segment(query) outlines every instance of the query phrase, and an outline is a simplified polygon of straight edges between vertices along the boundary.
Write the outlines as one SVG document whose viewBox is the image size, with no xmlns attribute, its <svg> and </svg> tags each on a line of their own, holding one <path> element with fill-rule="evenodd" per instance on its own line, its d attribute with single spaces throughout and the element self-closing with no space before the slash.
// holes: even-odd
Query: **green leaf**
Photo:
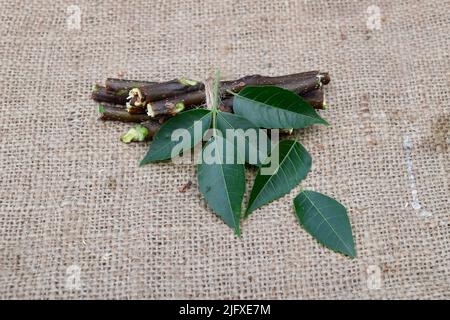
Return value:
<svg viewBox="0 0 450 320">
<path fill-rule="evenodd" d="M 234 96 L 233 109 L 235 113 L 247 119 L 259 127 L 268 128 L 303 128 L 313 124 L 320 124 L 329 125 L 326 121 L 320 117 L 309 103 L 295 93 L 285 89 L 273 86 L 248 86 Z"/>
<path fill-rule="evenodd" d="M 308 152 L 299 142 L 292 140 L 284 140 L 275 146 L 269 158 L 270 163 L 263 165 L 258 172 L 250 195 L 246 213 L 246 217 L 253 211 L 261 206 L 279 198 L 284 195 L 290 192 L 291 189 L 298 185 L 300 181 L 306 177 L 310 169 L 312 160 Z M 273 173 L 269 175 L 262 170 L 268 171 L 269 165 L 273 168 Z"/>
<path fill-rule="evenodd" d="M 207 129 L 209 128 L 211 120 L 211 112 L 207 110 L 199 109 L 192 110 L 180 113 L 163 124 L 151 144 L 148 152 L 140 164 L 143 165 L 156 161 L 170 159 L 172 156 L 172 151 L 175 146 L 180 147 L 184 150 L 190 149 L 201 141 Z M 181 143 L 178 139 L 172 140 L 172 133 L 178 129 L 186 129 L 190 139 L 181 137 L 182 141 Z"/>
<path fill-rule="evenodd" d="M 224 139 L 220 136 L 213 136 L 204 147 L 202 151 L 202 163 L 198 164 L 198 178 L 199 188 L 212 210 L 220 216 L 228 226 L 232 228 L 239 237 L 240 234 L 240 225 L 241 209 L 245 188 L 245 169 L 243 164 L 227 163 L 225 161 L 228 148 L 234 148 L 233 144 Z"/>
<path fill-rule="evenodd" d="M 344 206 L 335 200 L 327 196 L 317 192 L 304 190 L 294 199 L 294 203 L 296 214 L 300 224 L 315 238 L 322 244 L 330 249 L 347 255 L 354 258 L 356 255 L 352 231 L 347 212 Z"/>
<path fill-rule="evenodd" d="M 271 142 L 264 130 L 257 128 L 253 123 L 242 117 L 234 114 L 222 112 L 218 112 L 217 119 L 217 128 L 222 134 L 224 138 L 228 139 L 231 143 L 236 144 L 237 150 L 247 163 L 259 166 L 262 162 L 269 155 L 271 148 Z M 260 143 L 264 148 L 258 148 Z M 230 135 L 233 131 L 234 135 Z"/>
</svg>

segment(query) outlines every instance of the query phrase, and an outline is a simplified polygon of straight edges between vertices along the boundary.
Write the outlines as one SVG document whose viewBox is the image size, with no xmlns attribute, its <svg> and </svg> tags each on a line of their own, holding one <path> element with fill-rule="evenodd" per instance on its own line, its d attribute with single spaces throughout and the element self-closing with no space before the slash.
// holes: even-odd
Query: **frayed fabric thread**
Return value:
<svg viewBox="0 0 450 320">
<path fill-rule="evenodd" d="M 408 177 L 410 183 L 411 191 L 412 196 L 411 205 L 413 209 L 418 210 L 420 217 L 425 218 L 431 216 L 431 213 L 423 208 L 419 200 L 418 193 L 416 185 L 416 180 L 413 171 L 413 162 L 412 155 L 413 143 L 411 137 L 405 135 L 403 143 L 403 147 L 405 151 L 405 160 L 407 169 Z"/>
<path fill-rule="evenodd" d="M 214 80 L 212 77 L 208 77 L 210 78 L 205 79 L 204 83 L 205 97 L 206 105 L 206 109 L 211 110 L 212 110 L 214 102 Z"/>
</svg>

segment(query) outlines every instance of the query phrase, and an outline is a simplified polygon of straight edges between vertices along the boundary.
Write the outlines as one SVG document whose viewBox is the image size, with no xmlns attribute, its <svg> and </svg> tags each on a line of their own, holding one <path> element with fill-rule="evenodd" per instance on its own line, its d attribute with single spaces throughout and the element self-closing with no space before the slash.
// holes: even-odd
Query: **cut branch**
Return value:
<svg viewBox="0 0 450 320">
<path fill-rule="evenodd" d="M 156 101 L 183 94 L 204 89 L 203 83 L 194 80 L 181 78 L 180 79 L 176 79 L 165 82 L 141 86 L 137 87 L 135 91 L 131 90 L 129 95 L 133 95 L 138 98 L 135 100 L 133 106 L 139 107 L 145 105 L 150 102 Z"/>
<path fill-rule="evenodd" d="M 257 75 L 247 76 L 234 81 L 223 81 L 220 88 L 223 96 L 228 97 L 227 91 L 239 92 L 246 86 L 253 85 L 277 85 L 293 91 L 301 95 L 320 88 L 325 84 L 329 83 L 330 79 L 328 73 L 321 73 L 317 71 L 302 73 L 276 77 L 268 77 Z M 171 97 L 167 99 L 146 103 L 148 116 L 155 117 L 162 115 L 172 114 L 174 107 L 179 103 L 183 103 L 186 109 L 197 105 L 201 105 L 205 103 L 205 93 L 203 89 L 191 92 L 185 93 L 181 95 Z"/>
<path fill-rule="evenodd" d="M 131 80 L 123 79 L 111 78 L 107 78 L 106 82 L 105 83 L 106 90 L 114 92 L 117 94 L 120 94 L 124 92 L 124 96 L 128 96 L 129 91 L 134 88 L 143 86 L 156 84 L 156 82 L 145 81 L 139 80 Z"/>
<path fill-rule="evenodd" d="M 162 97 L 167 97 L 160 102 L 155 102 L 150 105 L 154 110 L 155 116 L 161 113 L 165 113 L 166 108 L 169 114 L 177 103 L 182 102 L 186 108 L 196 105 L 202 105 L 205 101 L 203 89 L 203 84 L 187 79 L 179 79 L 161 83 L 138 80 L 128 80 L 124 79 L 108 78 L 106 81 L 106 87 L 96 85 L 91 96 L 96 101 L 116 104 L 127 105 L 130 113 L 146 113 L 145 106 L 148 102 L 155 101 Z M 221 84 L 222 96 L 228 96 L 225 90 L 229 90 L 237 92 L 247 85 L 279 85 L 288 89 L 295 91 L 300 94 L 329 83 L 330 79 L 328 73 L 321 73 L 317 71 L 306 72 L 276 77 L 266 77 L 258 75 L 248 76 L 242 78 L 234 81 L 223 81 Z M 291 87 L 285 87 L 286 83 L 292 83 Z M 298 88 L 295 90 L 290 88 L 293 86 Z"/>
<path fill-rule="evenodd" d="M 108 103 L 124 105 L 127 103 L 128 91 L 124 92 L 111 92 L 109 91 L 104 87 L 97 85 L 95 85 L 93 89 L 92 96 L 91 94 L 92 99 L 98 102 L 104 102 Z"/>
<path fill-rule="evenodd" d="M 133 122 L 138 123 L 150 120 L 161 123 L 170 117 L 170 115 L 160 116 L 157 120 L 153 118 L 147 114 L 135 114 L 129 113 L 125 107 L 119 105 L 115 105 L 106 103 L 101 103 L 102 109 L 100 113 L 100 119 L 103 120 L 129 122 Z M 322 89 L 317 89 L 305 94 L 301 95 L 304 99 L 310 103 L 313 107 L 318 109 L 322 109 L 326 106 L 324 97 L 324 93 Z M 229 97 L 229 98 L 222 100 L 221 104 L 219 107 L 221 111 L 226 112 L 233 112 L 232 104 L 233 102 L 233 97 Z M 203 106 L 198 106 L 199 108 L 203 108 Z"/>
<path fill-rule="evenodd" d="M 318 109 L 327 109 L 328 106 L 327 103 L 324 91 L 322 88 L 308 92 L 300 96 L 310 103 L 313 108 Z"/>
<path fill-rule="evenodd" d="M 157 121 L 153 120 L 149 120 L 142 123 L 140 124 L 143 126 L 148 129 L 148 134 L 146 140 L 150 140 L 153 139 L 153 138 L 159 130 L 162 124 Z"/>
<path fill-rule="evenodd" d="M 152 118 L 145 114 L 130 114 L 123 106 L 106 103 L 101 103 L 99 109 L 101 109 L 100 114 L 100 120 L 109 121 L 114 121 L 131 122 L 138 123 L 150 120 Z"/>
<path fill-rule="evenodd" d="M 298 94 L 307 101 L 313 108 L 318 109 L 326 109 L 327 105 L 326 104 L 325 95 L 323 90 L 324 89 L 320 88 L 306 93 Z M 219 109 L 224 112 L 233 112 L 233 101 L 234 97 L 230 97 L 221 101 Z M 282 85 L 281 87 L 292 91 L 298 93 L 296 89 L 295 85 Z"/>
</svg>

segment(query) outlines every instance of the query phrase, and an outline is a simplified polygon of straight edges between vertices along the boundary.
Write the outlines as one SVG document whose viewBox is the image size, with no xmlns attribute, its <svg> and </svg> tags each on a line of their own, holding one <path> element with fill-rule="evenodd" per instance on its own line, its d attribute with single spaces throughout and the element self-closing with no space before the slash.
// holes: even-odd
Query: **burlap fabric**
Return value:
<svg viewBox="0 0 450 320">
<path fill-rule="evenodd" d="M 299 1 L 247 0 L 197 1 L 192 0 L 156 1 L 1 1 L 0 21 L 1 170 L 0 207 L 0 298 L 351 298 L 450 298 L 449 157 L 450 91 L 449 87 L 450 1 Z M 327 90 L 330 108 L 321 114 L 334 125 L 329 128 L 318 126 L 296 134 L 313 156 L 314 167 L 303 186 L 337 197 L 348 207 L 359 257 L 352 260 L 324 249 L 296 224 L 292 202 L 299 189 L 255 212 L 243 225 L 243 236 L 241 240 L 207 208 L 198 191 L 193 166 L 160 164 L 137 167 L 147 148 L 145 144 L 123 145 L 117 137 L 129 127 L 123 124 L 97 122 L 96 106 L 89 98 L 92 83 L 120 74 L 129 78 L 165 80 L 183 75 L 202 80 L 218 67 L 227 79 L 254 73 L 278 75 L 315 69 L 329 71 L 333 79 Z M 179 191 L 191 180 L 193 186 L 184 192 Z M 77 7 L 81 23 L 77 29 Z"/>
</svg>

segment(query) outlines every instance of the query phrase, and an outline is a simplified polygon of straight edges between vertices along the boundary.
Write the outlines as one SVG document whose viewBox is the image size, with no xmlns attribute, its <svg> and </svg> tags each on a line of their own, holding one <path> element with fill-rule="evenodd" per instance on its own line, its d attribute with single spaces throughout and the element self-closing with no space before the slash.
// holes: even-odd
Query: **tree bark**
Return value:
<svg viewBox="0 0 450 320">
<path fill-rule="evenodd" d="M 128 96 L 129 91 L 134 88 L 143 86 L 156 84 L 157 82 L 144 81 L 140 80 L 131 80 L 125 79 L 111 78 L 107 78 L 105 85 L 107 91 L 116 92 L 114 93 L 119 94 L 125 91 L 125 95 Z"/>
<path fill-rule="evenodd" d="M 325 95 L 323 90 L 324 89 L 321 88 L 305 93 L 299 95 L 303 98 L 308 102 L 309 102 L 312 107 L 316 109 L 324 109 L 327 107 L 326 104 Z M 219 104 L 219 109 L 224 112 L 233 112 L 233 103 L 234 97 L 230 97 L 221 101 L 220 106 Z M 289 86 L 282 86 L 283 88 L 288 89 L 298 94 L 296 89 L 294 84 L 293 86 L 287 85 Z"/>
<path fill-rule="evenodd" d="M 140 123 L 146 121 L 151 120 L 162 123 L 172 116 L 166 114 L 156 119 L 144 113 L 136 114 L 129 113 L 126 108 L 120 105 L 115 105 L 106 103 L 102 103 L 103 108 L 103 112 L 100 113 L 100 119 L 107 121 L 114 121 L 131 122 Z M 324 93 L 322 89 L 319 89 L 300 95 L 316 109 L 323 109 L 325 105 Z M 234 98 L 230 97 L 223 100 L 219 106 L 219 109 L 224 112 L 233 112 L 232 103 Z M 197 106 L 201 108 L 205 106 Z"/>
<path fill-rule="evenodd" d="M 314 90 L 321 88 L 322 85 L 329 83 L 330 79 L 328 73 L 322 73 L 316 71 L 312 72 L 276 77 L 266 77 L 258 75 L 247 76 L 234 81 L 221 81 L 220 88 L 223 97 L 229 96 L 228 91 L 238 92 L 246 86 L 253 85 L 277 85 L 296 92 L 301 95 Z M 186 109 L 196 105 L 201 105 L 205 103 L 205 93 L 203 89 L 195 91 L 161 100 L 146 103 L 147 109 L 147 113 L 152 117 L 156 117 L 172 113 L 175 105 L 182 103 Z M 141 112 L 145 112 L 144 107 Z"/>
<path fill-rule="evenodd" d="M 95 85 L 93 90 L 92 95 L 91 94 L 92 99 L 98 102 L 103 102 L 115 104 L 124 105 L 127 103 L 128 91 L 126 92 L 114 92 L 108 91 L 105 87 L 97 85 Z"/>
<path fill-rule="evenodd" d="M 102 108 L 99 119 L 105 121 L 120 121 L 125 122 L 140 123 L 152 119 L 146 114 L 131 114 L 121 105 L 117 105 L 106 103 L 101 103 Z"/>
</svg>

